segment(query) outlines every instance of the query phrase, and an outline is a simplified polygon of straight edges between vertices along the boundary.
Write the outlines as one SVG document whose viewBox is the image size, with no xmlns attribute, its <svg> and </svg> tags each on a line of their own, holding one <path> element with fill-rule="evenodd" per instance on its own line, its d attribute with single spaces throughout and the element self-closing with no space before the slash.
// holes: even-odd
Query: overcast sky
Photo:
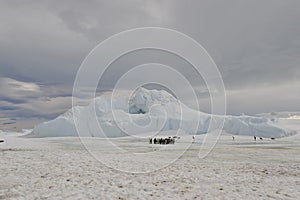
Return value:
<svg viewBox="0 0 300 200">
<path fill-rule="evenodd" d="M 33 119 L 51 119 L 63 112 L 71 106 L 72 87 L 78 68 L 85 57 L 96 45 L 113 34 L 132 28 L 148 26 L 156 26 L 174 29 L 184 33 L 198 41 L 209 53 L 217 64 L 224 80 L 228 101 L 228 114 L 234 114 L 246 113 L 251 114 L 275 111 L 300 111 L 300 0 L 250 0 L 244 1 L 238 0 L 216 1 L 212 0 L 202 1 L 174 1 L 138 0 L 126 1 L 122 0 L 102 1 L 92 0 L 88 1 L 64 0 L 60 1 L 50 0 L 0 0 L 0 129 L 20 118 Z M 123 67 L 150 62 L 151 58 L 155 58 L 156 62 L 167 63 L 184 72 L 191 81 L 195 81 L 190 66 L 177 60 L 171 56 L 156 52 L 143 51 L 119 60 L 113 65 Z M 112 84 L 119 74 L 109 72 L 106 77 L 108 89 Z M 206 101 L 207 95 L 199 96 L 204 111 L 208 110 Z"/>
</svg>

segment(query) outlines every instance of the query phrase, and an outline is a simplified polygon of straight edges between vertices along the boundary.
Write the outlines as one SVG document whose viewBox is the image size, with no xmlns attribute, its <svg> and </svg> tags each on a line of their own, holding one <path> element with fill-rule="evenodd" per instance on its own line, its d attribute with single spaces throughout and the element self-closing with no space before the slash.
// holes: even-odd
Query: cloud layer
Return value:
<svg viewBox="0 0 300 200">
<path fill-rule="evenodd" d="M 0 0 L 0 77 L 0 117 L 37 117 L 50 118 L 55 116 L 71 106 L 71 99 L 72 86 L 76 73 L 82 61 L 93 47 L 111 35 L 132 28 L 146 26 L 158 26 L 170 28 L 183 32 L 192 37 L 205 47 L 218 65 L 224 79 L 228 97 L 228 110 L 232 115 L 244 112 L 252 114 L 279 110 L 300 110 L 299 100 L 295 94 L 299 94 L 300 82 L 300 0 L 267 0 L 239 1 L 235 0 L 221 1 L 175 1 L 142 0 L 124 1 L 119 0 L 111 1 L 74 1 L 69 0 L 59 1 L 44 0 L 40 1 L 10 1 Z M 114 63 L 111 70 L 104 79 L 108 90 L 121 73 L 119 69 L 126 70 L 133 66 L 154 60 L 172 66 L 182 72 L 197 86 L 200 101 L 204 110 L 210 110 L 202 79 L 194 74 L 191 66 L 169 55 L 145 51 L 130 55 Z"/>
<path fill-rule="evenodd" d="M 47 86 L 43 89 L 38 85 L 34 83 L 23 82 L 8 78 L 0 78 L 0 111 L 1 109 L 0 117 L 6 118 L 9 117 L 13 118 L 18 117 L 25 117 L 29 118 L 34 117 L 50 118 L 55 116 L 63 112 L 66 108 L 70 106 L 70 96 L 59 96 L 59 93 L 50 95 L 52 94 L 47 93 Z"/>
</svg>

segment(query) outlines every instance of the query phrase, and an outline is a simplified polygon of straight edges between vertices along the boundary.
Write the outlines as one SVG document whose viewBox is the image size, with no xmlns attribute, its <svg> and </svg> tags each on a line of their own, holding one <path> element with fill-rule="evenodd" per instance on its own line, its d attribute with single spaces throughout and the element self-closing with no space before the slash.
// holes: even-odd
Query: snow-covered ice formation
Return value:
<svg viewBox="0 0 300 200">
<path fill-rule="evenodd" d="M 194 110 L 189 108 L 167 92 L 162 90 L 148 90 L 144 88 L 139 88 L 130 96 L 119 96 L 113 99 L 102 96 L 96 98 L 95 102 L 87 106 L 76 106 L 54 120 L 42 123 L 36 126 L 33 130 L 32 135 L 39 137 L 60 136 L 78 136 L 78 129 L 81 136 L 104 137 L 116 137 L 155 131 L 160 130 L 175 130 L 180 129 L 190 134 L 200 134 L 223 128 L 228 133 L 239 135 L 248 135 L 262 137 L 282 137 L 294 134 L 295 132 L 279 125 L 276 119 L 272 118 L 247 116 L 227 116 L 213 115 Z M 102 127 L 102 131 L 99 131 L 98 124 Z M 77 130 L 73 120 L 77 121 Z"/>
</svg>

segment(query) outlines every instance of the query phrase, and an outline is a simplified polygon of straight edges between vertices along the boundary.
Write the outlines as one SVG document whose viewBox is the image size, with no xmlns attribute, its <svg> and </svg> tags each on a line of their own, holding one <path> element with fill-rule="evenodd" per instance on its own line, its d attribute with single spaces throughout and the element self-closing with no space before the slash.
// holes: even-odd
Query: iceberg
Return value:
<svg viewBox="0 0 300 200">
<path fill-rule="evenodd" d="M 272 119 L 264 117 L 244 116 L 225 116 L 209 114 L 189 108 L 169 93 L 163 90 L 148 90 L 141 87 L 136 90 L 131 96 L 124 95 L 113 98 L 109 98 L 106 96 L 101 96 L 94 99 L 94 101 L 87 106 L 76 106 L 56 118 L 56 119 L 36 125 L 30 135 L 37 137 L 79 136 L 90 137 L 119 137 L 131 135 L 136 135 L 149 132 L 172 130 L 176 130 L 180 129 L 189 134 L 204 134 L 218 129 L 222 129 L 228 133 L 239 135 L 245 135 L 261 137 L 276 138 L 287 136 L 295 134 L 295 132 L 279 125 L 276 119 Z"/>
</svg>

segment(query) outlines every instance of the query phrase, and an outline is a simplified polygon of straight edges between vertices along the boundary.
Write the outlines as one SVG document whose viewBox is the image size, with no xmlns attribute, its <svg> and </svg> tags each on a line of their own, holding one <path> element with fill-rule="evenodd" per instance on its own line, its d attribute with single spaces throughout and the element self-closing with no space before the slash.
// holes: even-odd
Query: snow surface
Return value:
<svg viewBox="0 0 300 200">
<path fill-rule="evenodd" d="M 246 116 L 224 116 L 212 115 L 195 110 L 189 108 L 166 91 L 150 90 L 143 88 L 138 88 L 133 95 L 118 96 L 112 99 L 105 96 L 95 97 L 96 102 L 84 107 L 76 106 L 54 120 L 42 123 L 34 127 L 33 132 L 28 136 L 38 137 L 79 136 L 75 124 L 74 119 L 78 122 L 77 127 L 80 131 L 80 136 L 93 137 L 118 137 L 162 130 L 175 130 L 180 129 L 189 134 L 201 134 L 222 128 L 224 122 L 223 130 L 229 133 L 237 135 L 244 135 L 271 138 L 270 137 L 278 138 L 295 134 L 296 132 L 285 127 L 279 124 L 277 118 Z M 102 129 L 100 132 L 98 128 L 98 122 Z M 93 119 L 95 112 L 97 121 Z"/>
<path fill-rule="evenodd" d="M 177 154 L 183 144 L 191 141 L 191 137 L 179 139 L 175 145 L 170 145 L 171 149 L 166 148 L 157 155 L 146 154 L 139 160 L 132 160 L 127 150 L 119 154 L 111 148 L 107 148 L 106 138 L 81 138 L 75 137 L 29 138 L 16 137 L 17 133 L 4 133 L 0 135 L 6 142 L 0 144 L 0 199 L 132 199 L 268 199 L 299 199 L 300 193 L 299 187 L 300 179 L 299 157 L 300 145 L 300 134 L 273 140 L 267 139 L 256 141 L 250 136 L 236 136 L 234 142 L 231 135 L 224 133 L 211 153 L 204 159 L 199 159 L 198 154 L 205 135 L 197 135 L 195 143 L 176 161 L 168 166 L 157 171 L 143 174 L 125 173 L 106 166 L 91 156 L 82 145 L 81 139 L 97 146 L 102 157 L 110 159 L 115 166 L 123 166 L 125 170 L 134 165 L 136 169 L 150 168 L 158 165 L 168 159 L 169 155 Z M 147 152 L 165 147 L 165 145 L 149 145 L 147 139 L 141 140 L 131 137 L 109 138 L 124 148 Z M 279 120 L 280 125 L 290 124 L 293 128 L 300 130 L 300 120 Z M 174 135 L 177 131 L 167 131 L 166 135 Z"/>
</svg>

